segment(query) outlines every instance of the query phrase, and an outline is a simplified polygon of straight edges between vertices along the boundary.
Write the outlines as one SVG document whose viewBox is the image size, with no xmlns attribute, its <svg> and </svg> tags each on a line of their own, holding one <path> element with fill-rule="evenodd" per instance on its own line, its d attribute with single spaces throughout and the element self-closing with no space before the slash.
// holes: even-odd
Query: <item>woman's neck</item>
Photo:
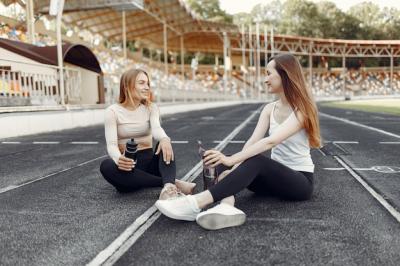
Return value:
<svg viewBox="0 0 400 266">
<path fill-rule="evenodd" d="M 132 104 L 128 102 L 125 102 L 120 104 L 125 108 L 129 110 L 134 110 L 138 108 L 140 104 L 141 103 Z"/>
<path fill-rule="evenodd" d="M 288 102 L 286 97 L 285 96 L 283 92 L 279 94 L 279 100 L 282 106 L 290 106 L 289 102 Z"/>
</svg>

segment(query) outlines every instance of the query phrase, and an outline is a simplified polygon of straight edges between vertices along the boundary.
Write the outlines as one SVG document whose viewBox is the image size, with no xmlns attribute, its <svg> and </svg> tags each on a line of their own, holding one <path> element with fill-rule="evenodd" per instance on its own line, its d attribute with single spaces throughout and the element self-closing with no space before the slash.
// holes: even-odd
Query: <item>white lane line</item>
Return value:
<svg viewBox="0 0 400 266">
<path fill-rule="evenodd" d="M 234 143 L 235 144 L 236 143 L 241 144 L 239 143 L 244 143 L 247 141 L 241 140 L 232 140 L 228 142 L 230 143 Z M 224 141 L 213 141 L 213 143 L 221 143 Z"/>
<path fill-rule="evenodd" d="M 400 135 L 395 134 L 390 132 L 373 127 L 362 124 L 346 119 L 330 115 L 323 113 L 319 113 L 320 116 L 322 116 L 336 120 L 349 124 L 357 126 L 364 128 L 381 133 L 387 135 L 398 138 L 400 138 Z"/>
<path fill-rule="evenodd" d="M 385 118 L 380 116 L 376 116 L 374 115 L 371 117 L 376 118 L 381 120 L 385 120 Z"/>
<path fill-rule="evenodd" d="M 172 144 L 187 144 L 190 142 L 188 141 L 171 141 Z"/>
<path fill-rule="evenodd" d="M 352 168 L 353 170 L 362 171 L 375 171 L 375 168 Z M 340 167 L 336 167 L 338 168 L 323 168 L 324 170 L 333 171 L 345 170 L 347 169 Z"/>
<path fill-rule="evenodd" d="M 396 144 L 394 145 L 399 144 L 400 144 L 400 142 L 378 142 L 381 144 L 390 144 L 388 145 L 392 144 Z"/>
<path fill-rule="evenodd" d="M 400 213 L 391 205 L 378 193 L 370 186 L 365 182 L 361 176 L 360 176 L 340 158 L 337 156 L 333 156 L 355 179 L 376 199 L 384 208 L 388 210 L 391 215 L 400 223 Z"/>
<path fill-rule="evenodd" d="M 331 143 L 336 144 L 359 144 L 359 142 L 357 141 L 334 141 Z"/>
<path fill-rule="evenodd" d="M 344 154 L 348 153 L 346 150 L 336 143 L 332 143 L 334 144 L 332 145 L 336 147 L 344 153 Z"/>
<path fill-rule="evenodd" d="M 90 145 L 99 144 L 99 142 L 97 141 L 72 141 L 74 142 L 70 142 L 70 144 L 75 144 L 73 145 L 77 144 Z"/>
<path fill-rule="evenodd" d="M 48 144 L 53 145 L 54 144 L 58 144 L 61 142 L 55 141 L 36 141 L 32 143 L 35 144 Z"/>
<path fill-rule="evenodd" d="M 113 241 L 111 245 L 102 251 L 97 255 L 95 259 L 98 257 L 103 258 L 107 258 L 107 261 L 101 262 L 103 259 L 93 260 L 86 265 L 113 265 L 140 237 L 144 232 L 162 215 L 153 204 L 146 212 L 136 219 L 134 223 L 125 230 L 117 239 Z M 108 248 L 111 250 L 116 250 L 119 254 L 114 253 L 110 255 Z"/>
<path fill-rule="evenodd" d="M 326 155 L 320 148 L 316 149 L 323 155 L 321 156 L 326 156 Z"/>
<path fill-rule="evenodd" d="M 67 171 L 72 169 L 77 168 L 88 163 L 95 161 L 108 156 L 109 155 L 105 155 L 98 157 L 81 163 L 75 166 L 70 167 L 53 173 L 37 178 L 18 185 L 11 185 L 0 189 L 0 194 L 17 188 L 33 183 L 44 179 L 50 177 Z"/>
<path fill-rule="evenodd" d="M 99 253 L 97 255 L 94 259 L 87 264 L 88 266 L 101 265 L 113 265 L 140 237 L 157 219 L 160 215 L 155 206 L 154 205 L 140 216 L 119 236 L 107 247 Z M 257 111 L 252 113 L 248 118 L 237 127 L 221 142 L 214 148 L 218 150 L 221 150 L 228 145 L 228 144 L 259 112 L 264 107 L 262 106 Z M 181 179 L 187 181 L 192 181 L 199 175 L 202 170 L 202 161 L 200 161 Z"/>
<path fill-rule="evenodd" d="M 14 141 L 16 142 L 11 141 L 7 142 L 8 141 L 4 141 L 4 142 L 1 143 L 4 144 L 21 144 L 21 142 L 20 142 Z"/>
<path fill-rule="evenodd" d="M 176 132 L 181 131 L 185 129 L 190 127 L 190 125 L 187 125 L 183 126 L 175 130 Z"/>
</svg>

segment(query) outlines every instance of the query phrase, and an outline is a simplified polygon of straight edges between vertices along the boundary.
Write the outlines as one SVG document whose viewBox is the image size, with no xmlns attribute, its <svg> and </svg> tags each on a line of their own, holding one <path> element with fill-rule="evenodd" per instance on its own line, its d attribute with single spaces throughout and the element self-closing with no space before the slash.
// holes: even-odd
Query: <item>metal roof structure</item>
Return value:
<svg viewBox="0 0 400 266">
<path fill-rule="evenodd" d="M 243 48 L 250 48 L 249 39 L 256 43 L 256 35 L 254 31 L 249 38 L 249 32 L 244 32 L 237 25 L 202 20 L 189 8 L 183 0 L 69 0 L 65 2 L 63 19 L 66 24 L 77 27 L 82 30 L 86 29 L 95 34 L 99 34 L 109 41 L 120 42 L 138 40 L 146 47 L 162 49 L 166 45 L 168 51 L 178 52 L 182 50 L 193 52 L 200 52 L 221 54 L 224 46 L 223 33 L 226 33 L 233 54 L 240 54 Z M 345 40 L 313 38 L 274 34 L 272 40 L 267 40 L 271 37 L 265 35 L 262 31 L 259 36 L 261 51 L 265 47 L 268 53 L 289 52 L 300 55 L 305 55 L 343 57 L 356 57 L 360 56 L 381 57 L 400 57 L 400 40 Z M 33 1 L 34 13 L 48 14 L 50 0 L 27 0 L 26 2 Z M 2 0 L 4 4 L 8 5 L 15 2 L 22 2 L 17 0 Z"/>
<path fill-rule="evenodd" d="M 125 16 L 126 41 L 139 40 L 147 46 L 155 48 L 163 48 L 164 37 L 163 34 L 165 24 L 167 31 L 168 51 L 179 51 L 181 48 L 180 37 L 182 37 L 185 51 L 200 52 L 215 52 L 220 53 L 222 49 L 222 32 L 227 32 L 238 33 L 238 28 L 234 25 L 207 21 L 199 19 L 187 6 L 182 0 L 136 0 L 132 1 L 122 0 L 69 0 L 65 2 L 63 16 L 63 20 L 66 24 L 77 27 L 82 30 L 86 29 L 95 34 L 99 34 L 111 42 L 121 42 L 124 37 L 124 33 L 123 16 Z M 48 14 L 49 8 L 49 0 L 33 0 L 34 13 Z M 19 1 L 11 0 L 4 0 L 3 4 L 9 4 Z"/>
</svg>

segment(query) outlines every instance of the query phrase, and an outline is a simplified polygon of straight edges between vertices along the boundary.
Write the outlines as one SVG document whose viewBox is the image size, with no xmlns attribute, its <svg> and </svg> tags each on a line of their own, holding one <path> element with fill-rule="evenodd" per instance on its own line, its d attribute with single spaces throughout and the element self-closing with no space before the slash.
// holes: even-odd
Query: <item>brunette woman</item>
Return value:
<svg viewBox="0 0 400 266">
<path fill-rule="evenodd" d="M 310 91 L 306 86 L 301 66 L 297 58 L 290 54 L 283 54 L 275 57 L 268 63 L 265 84 L 268 92 L 278 95 L 279 100 L 266 105 L 261 112 L 258 123 L 252 135 L 248 140 L 241 151 L 231 156 L 226 156 L 218 151 L 212 150 L 206 151 L 205 163 L 212 166 L 216 166 L 226 170 L 220 177 L 220 181 L 208 190 L 195 195 L 186 196 L 171 200 L 158 200 L 155 205 L 162 213 L 173 219 L 195 221 L 204 228 L 212 230 L 244 224 L 246 216 L 244 212 L 234 207 L 234 195 L 246 188 L 258 194 L 271 195 L 287 200 L 301 201 L 311 199 L 314 185 L 313 178 L 314 166 L 310 153 L 310 148 L 318 148 L 320 144 L 320 132 L 317 108 Z M 203 212 L 201 210 L 210 204 L 218 201 L 222 201 L 218 205 Z M 271 149 L 271 158 L 268 158 L 261 153 Z"/>
</svg>

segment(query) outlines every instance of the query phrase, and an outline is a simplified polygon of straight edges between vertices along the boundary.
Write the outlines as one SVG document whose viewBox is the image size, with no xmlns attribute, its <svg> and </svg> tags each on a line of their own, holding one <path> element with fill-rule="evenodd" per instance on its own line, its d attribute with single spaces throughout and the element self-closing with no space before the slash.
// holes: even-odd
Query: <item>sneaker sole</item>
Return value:
<svg viewBox="0 0 400 266">
<path fill-rule="evenodd" d="M 232 227 L 241 225 L 245 222 L 246 218 L 245 214 L 226 215 L 215 213 L 209 213 L 211 214 L 206 214 L 201 216 L 196 219 L 197 223 L 203 228 L 209 230 L 216 230 L 228 227 Z"/>
<path fill-rule="evenodd" d="M 163 214 L 168 217 L 172 219 L 179 220 L 191 221 L 195 221 L 196 219 L 197 213 L 195 216 L 183 215 L 179 215 L 172 213 L 161 204 L 158 204 L 158 202 L 156 202 L 155 205 L 158 210 Z"/>
</svg>

